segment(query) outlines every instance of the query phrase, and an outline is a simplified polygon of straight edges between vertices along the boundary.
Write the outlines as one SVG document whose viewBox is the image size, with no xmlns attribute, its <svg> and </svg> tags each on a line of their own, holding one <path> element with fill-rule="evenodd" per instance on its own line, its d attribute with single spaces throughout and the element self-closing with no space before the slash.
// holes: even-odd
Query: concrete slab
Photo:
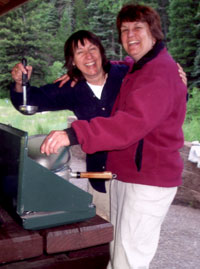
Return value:
<svg viewBox="0 0 200 269">
<path fill-rule="evenodd" d="M 166 217 L 162 227 L 158 250 L 151 264 L 150 269 L 195 269 L 200 268 L 200 210 L 189 207 L 186 207 L 178 205 L 172 205 Z"/>
</svg>

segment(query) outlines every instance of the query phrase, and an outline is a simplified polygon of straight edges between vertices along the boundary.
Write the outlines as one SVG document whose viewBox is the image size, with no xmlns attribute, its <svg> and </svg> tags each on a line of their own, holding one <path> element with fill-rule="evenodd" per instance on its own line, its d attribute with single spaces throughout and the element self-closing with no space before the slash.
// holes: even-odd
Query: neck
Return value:
<svg viewBox="0 0 200 269">
<path fill-rule="evenodd" d="M 88 77 L 86 78 L 87 82 L 93 85 L 104 85 L 105 82 L 107 77 L 107 76 L 108 75 L 103 72 L 100 73 L 100 74 L 94 77 Z"/>
<path fill-rule="evenodd" d="M 142 68 L 146 63 L 154 59 L 165 47 L 164 43 L 161 41 L 162 42 L 157 42 L 153 48 L 152 50 L 151 50 L 145 55 L 137 62 L 134 65 L 131 72 L 132 73 L 136 70 L 138 70 Z"/>
</svg>

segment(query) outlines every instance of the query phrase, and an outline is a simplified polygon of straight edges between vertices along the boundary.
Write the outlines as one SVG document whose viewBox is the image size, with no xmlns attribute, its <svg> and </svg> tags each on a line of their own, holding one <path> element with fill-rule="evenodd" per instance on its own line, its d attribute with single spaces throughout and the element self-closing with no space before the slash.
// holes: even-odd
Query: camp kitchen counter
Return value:
<svg viewBox="0 0 200 269">
<path fill-rule="evenodd" d="M 85 268 L 90 269 L 105 269 L 109 259 L 109 243 L 113 238 L 113 226 L 107 221 L 96 214 L 95 206 L 92 203 L 92 195 L 71 182 L 67 179 L 44 166 L 31 157 L 28 153 L 30 137 L 27 132 L 0 123 L 0 139 L 1 143 L 0 152 L 0 267 L 3 269 L 68 269 L 81 269 Z M 65 175 L 66 171 L 62 169 Z"/>
<path fill-rule="evenodd" d="M 97 215 L 91 219 L 83 221 L 79 223 L 69 224 L 57 227 L 44 229 L 35 231 L 26 230 L 12 219 L 10 215 L 0 206 L 0 267 L 3 269 L 31 269 L 38 268 L 42 269 L 67 268 L 80 269 L 85 268 L 90 269 L 105 269 L 109 259 L 109 243 L 113 238 L 113 226 L 108 222 Z"/>
</svg>

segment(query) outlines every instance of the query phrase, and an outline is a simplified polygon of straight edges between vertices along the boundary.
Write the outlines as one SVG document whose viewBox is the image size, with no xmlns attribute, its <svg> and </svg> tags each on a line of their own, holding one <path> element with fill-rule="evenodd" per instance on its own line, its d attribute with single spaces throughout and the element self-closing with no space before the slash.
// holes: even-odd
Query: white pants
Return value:
<svg viewBox="0 0 200 269">
<path fill-rule="evenodd" d="M 114 226 L 114 239 L 111 243 L 110 248 L 110 252 L 111 258 L 107 269 L 148 269 L 149 265 L 155 254 L 158 244 L 161 226 L 165 216 L 174 198 L 177 191 L 177 187 L 171 188 L 166 188 L 135 184 L 121 182 L 117 180 L 113 180 L 110 187 L 111 197 L 111 222 Z"/>
<path fill-rule="evenodd" d="M 93 203 L 96 207 L 96 214 L 109 221 L 110 221 L 110 184 L 111 180 L 107 180 L 106 182 L 105 180 L 106 193 L 102 193 L 97 191 L 92 187 L 90 183 L 89 184 L 89 193 L 93 195 Z"/>
</svg>

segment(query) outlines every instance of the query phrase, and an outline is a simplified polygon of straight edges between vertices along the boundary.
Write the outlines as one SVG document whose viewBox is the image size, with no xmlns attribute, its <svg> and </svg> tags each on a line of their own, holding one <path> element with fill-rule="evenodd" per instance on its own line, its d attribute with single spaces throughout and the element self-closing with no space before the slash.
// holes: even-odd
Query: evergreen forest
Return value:
<svg viewBox="0 0 200 269">
<path fill-rule="evenodd" d="M 116 16 L 122 5 L 128 2 L 135 2 L 149 5 L 156 9 L 161 16 L 163 31 L 165 35 L 165 41 L 169 51 L 177 62 L 179 62 L 187 74 L 190 97 L 200 98 L 200 0 L 148 0 L 138 1 L 116 0 L 43 0 L 31 0 L 25 4 L 0 17 L 0 98 L 5 98 L 9 96 L 9 86 L 11 82 L 11 77 L 10 72 L 13 66 L 25 56 L 28 60 L 28 64 L 33 65 L 33 73 L 31 81 L 33 85 L 40 85 L 49 83 L 67 71 L 63 68 L 64 60 L 63 46 L 66 40 L 73 32 L 82 29 L 90 30 L 99 36 L 105 48 L 108 59 L 122 59 L 125 54 L 118 42 L 118 38 L 115 24 L 116 20 Z M 188 109 L 196 114 L 200 123 L 200 106 L 198 101 Z"/>
</svg>

